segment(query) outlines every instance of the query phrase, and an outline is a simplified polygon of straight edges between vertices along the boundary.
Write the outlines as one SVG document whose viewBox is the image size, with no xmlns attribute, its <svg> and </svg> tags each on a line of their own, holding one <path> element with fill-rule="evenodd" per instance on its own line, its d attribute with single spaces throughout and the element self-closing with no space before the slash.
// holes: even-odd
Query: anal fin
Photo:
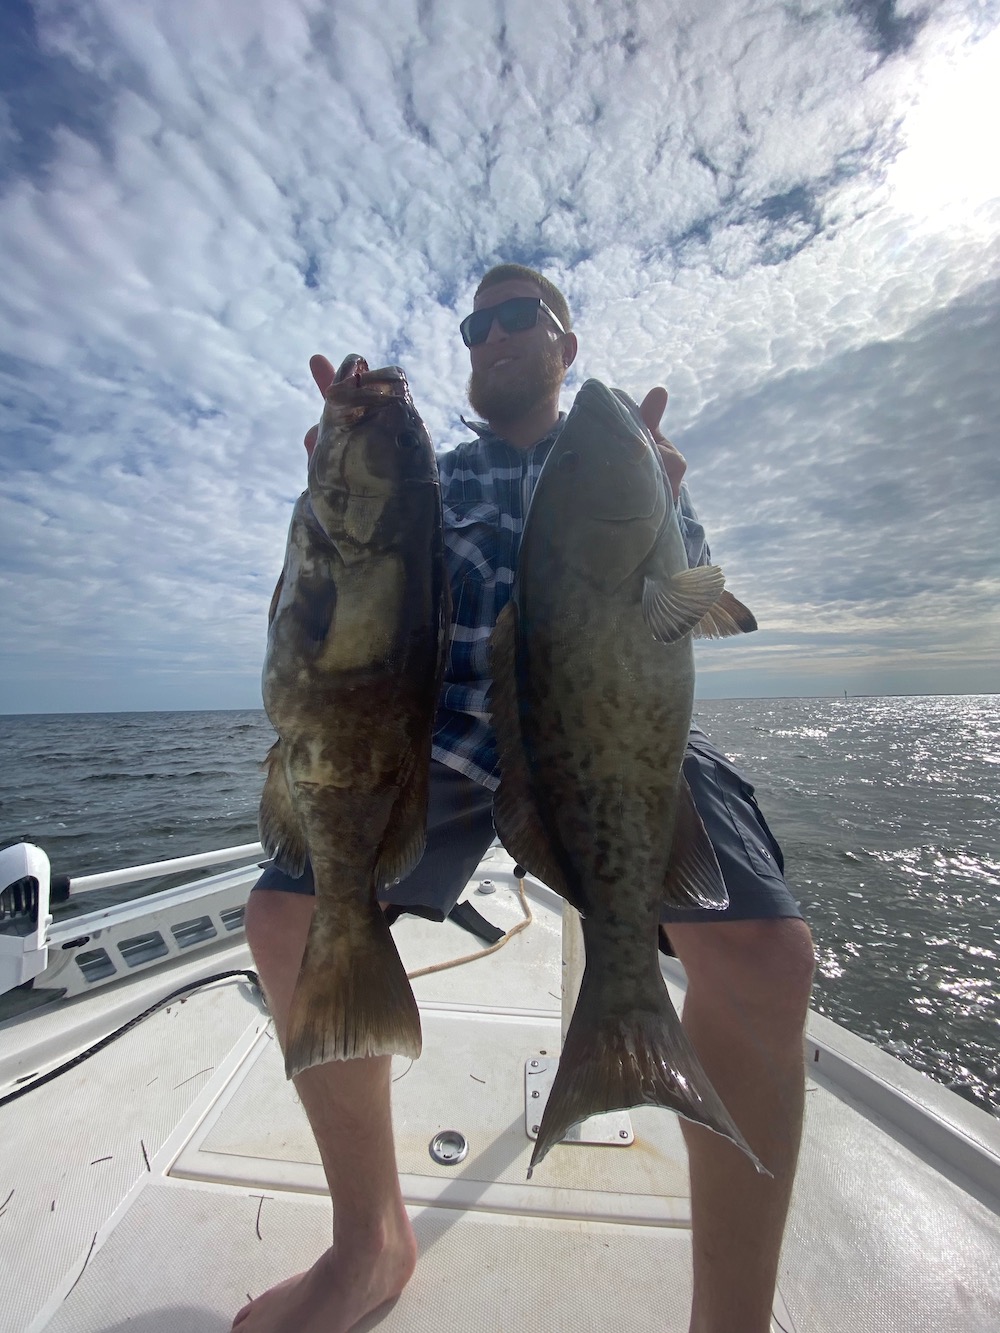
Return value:
<svg viewBox="0 0 1000 1333">
<path fill-rule="evenodd" d="M 258 815 L 258 824 L 261 842 L 268 856 L 274 859 L 281 869 L 294 877 L 301 875 L 306 865 L 308 850 L 306 839 L 292 801 L 282 758 L 281 741 L 277 740 L 271 747 L 262 766 L 267 772 Z"/>
<path fill-rule="evenodd" d="M 410 873 L 422 856 L 425 847 L 429 781 L 429 754 L 422 762 L 414 762 L 407 771 L 400 794 L 395 804 L 387 831 L 380 848 L 375 877 L 376 887 L 381 888 Z"/>
<path fill-rule="evenodd" d="M 729 897 L 715 852 L 685 779 L 681 776 L 678 787 L 673 840 L 663 892 L 664 901 L 672 907 L 724 910 L 729 904 Z"/>
</svg>

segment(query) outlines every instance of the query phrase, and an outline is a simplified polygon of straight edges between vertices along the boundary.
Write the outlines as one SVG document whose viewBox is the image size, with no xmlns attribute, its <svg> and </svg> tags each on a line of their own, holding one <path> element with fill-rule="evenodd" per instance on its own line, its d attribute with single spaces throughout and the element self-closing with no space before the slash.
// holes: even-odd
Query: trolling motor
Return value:
<svg viewBox="0 0 1000 1333">
<path fill-rule="evenodd" d="M 47 930 L 53 919 L 50 913 L 50 862 L 44 851 L 29 842 L 19 841 L 0 848 L 0 994 L 31 981 L 45 970 L 48 964 Z"/>
</svg>

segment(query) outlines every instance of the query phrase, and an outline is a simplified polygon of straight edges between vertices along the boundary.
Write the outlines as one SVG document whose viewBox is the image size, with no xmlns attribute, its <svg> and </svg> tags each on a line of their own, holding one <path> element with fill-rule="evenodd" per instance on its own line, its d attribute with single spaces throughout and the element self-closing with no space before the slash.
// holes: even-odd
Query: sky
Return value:
<svg viewBox="0 0 1000 1333">
<path fill-rule="evenodd" d="M 312 352 L 402 366 L 438 449 L 466 440 L 468 358 L 457 331 L 483 271 L 505 260 L 539 267 L 567 293 L 581 347 L 562 404 L 592 375 L 639 398 L 660 383 L 671 395 L 662 427 L 688 460 L 690 491 L 730 587 L 758 616 L 756 635 L 697 646 L 700 697 L 1000 691 L 1000 154 L 1000 0 L 382 0 L 377 21 L 337 0 L 4 0 L 0 31 L 0 713 L 258 707 L 267 613 L 306 459 L 301 438 L 321 406 L 307 367 Z"/>
</svg>

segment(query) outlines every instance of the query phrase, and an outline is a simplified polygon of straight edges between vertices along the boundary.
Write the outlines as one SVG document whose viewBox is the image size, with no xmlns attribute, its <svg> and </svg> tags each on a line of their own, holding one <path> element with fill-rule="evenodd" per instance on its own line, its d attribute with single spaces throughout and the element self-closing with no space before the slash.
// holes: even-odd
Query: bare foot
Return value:
<svg viewBox="0 0 1000 1333">
<path fill-rule="evenodd" d="M 346 1333 L 368 1314 L 400 1294 L 414 1271 L 417 1254 L 416 1240 L 407 1217 L 396 1238 L 380 1247 L 375 1253 L 337 1246 L 326 1251 L 310 1269 L 273 1287 L 242 1308 L 236 1316 L 232 1328 L 240 1333 Z"/>
</svg>

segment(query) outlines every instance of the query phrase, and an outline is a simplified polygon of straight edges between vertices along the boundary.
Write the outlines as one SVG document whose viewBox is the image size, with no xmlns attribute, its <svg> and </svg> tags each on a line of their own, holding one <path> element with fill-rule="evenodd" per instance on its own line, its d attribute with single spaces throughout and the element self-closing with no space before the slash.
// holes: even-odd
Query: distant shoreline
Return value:
<svg viewBox="0 0 1000 1333">
<path fill-rule="evenodd" d="M 886 693 L 840 693 L 817 695 L 745 695 L 696 697 L 694 706 L 714 703 L 737 702 L 762 702 L 794 699 L 837 700 L 843 699 L 908 698 L 1000 698 L 1000 691 L 971 691 L 956 693 L 911 691 Z M 174 714 L 260 713 L 264 711 L 259 705 L 237 708 L 217 708 L 102 710 L 63 710 L 52 712 L 24 712 L 0 713 L 0 719 L 16 718 L 158 716 Z"/>
</svg>

